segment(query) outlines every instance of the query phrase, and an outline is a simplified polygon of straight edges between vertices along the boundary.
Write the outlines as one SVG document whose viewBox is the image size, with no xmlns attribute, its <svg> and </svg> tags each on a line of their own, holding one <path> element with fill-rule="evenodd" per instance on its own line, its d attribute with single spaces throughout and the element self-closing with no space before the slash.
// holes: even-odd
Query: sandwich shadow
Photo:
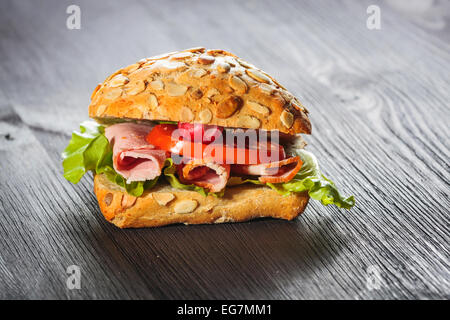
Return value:
<svg viewBox="0 0 450 320">
<path fill-rule="evenodd" d="M 311 274 L 333 278 L 332 272 L 329 267 L 334 259 L 346 245 L 348 241 L 346 236 L 338 232 L 332 217 L 319 217 L 309 210 L 312 217 L 301 216 L 293 221 L 287 221 L 264 218 L 249 222 L 213 225 L 173 225 L 159 228 L 137 229 L 119 229 L 103 220 L 96 224 L 100 230 L 90 229 L 97 234 L 88 237 L 91 244 L 99 255 L 95 259 L 102 261 L 112 270 L 98 270 L 94 272 L 107 272 L 121 287 L 122 297 L 169 299 L 271 299 L 295 297 L 301 296 L 302 288 L 314 285 L 310 282 Z M 100 211 L 97 219 L 102 219 Z"/>
</svg>

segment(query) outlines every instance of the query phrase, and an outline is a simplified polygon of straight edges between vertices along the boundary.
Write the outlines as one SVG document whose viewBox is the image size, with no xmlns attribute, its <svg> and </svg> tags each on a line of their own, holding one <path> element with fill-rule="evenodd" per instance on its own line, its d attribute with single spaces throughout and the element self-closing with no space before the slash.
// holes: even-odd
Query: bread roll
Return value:
<svg viewBox="0 0 450 320">
<path fill-rule="evenodd" d="M 101 123 L 113 119 L 164 120 L 208 124 L 228 127 L 276 130 L 288 134 L 311 134 L 311 127 L 307 109 L 289 92 L 272 77 L 259 69 L 228 52 L 221 50 L 207 50 L 203 47 L 165 54 L 141 60 L 112 74 L 103 83 L 98 85 L 92 94 L 89 115 Z"/>
<path fill-rule="evenodd" d="M 178 223 L 191 224 L 203 224 L 246 221 L 254 218 L 269 217 L 291 220 L 304 211 L 309 199 L 307 193 L 301 193 L 283 196 L 268 187 L 246 184 L 227 188 L 223 197 L 219 198 L 211 195 L 205 197 L 197 192 L 175 189 L 163 182 L 159 182 L 156 186 L 139 197 L 134 197 L 126 193 L 124 189 L 108 180 L 104 174 L 94 176 L 94 190 L 98 200 L 101 211 L 106 219 L 121 228 L 152 227 Z"/>
</svg>

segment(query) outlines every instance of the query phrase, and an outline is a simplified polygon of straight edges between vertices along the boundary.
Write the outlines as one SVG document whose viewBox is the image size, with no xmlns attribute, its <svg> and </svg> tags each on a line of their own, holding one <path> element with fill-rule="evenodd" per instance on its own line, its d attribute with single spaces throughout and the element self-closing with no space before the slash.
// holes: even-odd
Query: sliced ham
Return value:
<svg viewBox="0 0 450 320">
<path fill-rule="evenodd" d="M 193 184 L 207 189 L 211 192 L 218 192 L 225 188 L 229 178 L 230 172 L 230 165 L 224 164 L 219 164 L 209 161 L 197 159 L 187 160 L 187 163 L 177 166 L 178 174 L 181 182 L 187 184 Z"/>
<path fill-rule="evenodd" d="M 128 183 L 135 181 L 140 181 L 151 180 L 161 175 L 161 171 L 164 165 L 167 155 L 166 151 L 157 149 L 148 143 L 145 138 L 153 126 L 133 123 L 119 123 L 105 128 L 105 134 L 110 143 L 113 147 L 113 163 L 114 169 L 126 179 Z"/>
<path fill-rule="evenodd" d="M 302 166 L 302 162 L 299 156 L 295 156 L 297 157 L 292 157 L 276 162 L 267 163 L 254 165 L 232 165 L 231 172 L 241 175 L 249 175 L 260 176 L 259 181 L 263 183 L 276 183 L 287 182 L 291 180 L 295 176 Z"/>
</svg>

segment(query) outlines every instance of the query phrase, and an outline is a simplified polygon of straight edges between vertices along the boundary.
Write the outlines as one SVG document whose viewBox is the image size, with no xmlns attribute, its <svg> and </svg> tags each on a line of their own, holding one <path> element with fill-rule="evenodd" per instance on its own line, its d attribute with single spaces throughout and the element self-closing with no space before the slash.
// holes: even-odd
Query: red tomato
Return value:
<svg viewBox="0 0 450 320">
<path fill-rule="evenodd" d="M 172 133 L 177 129 L 177 125 L 167 124 L 159 124 L 154 127 L 149 133 L 146 138 L 147 142 L 161 149 L 166 151 L 170 151 L 175 146 L 178 141 L 172 139 Z"/>
<path fill-rule="evenodd" d="M 192 132 L 183 128 L 176 131 L 177 126 L 170 124 L 160 124 L 155 126 L 146 138 L 147 142 L 159 148 L 188 158 L 203 159 L 210 159 L 216 163 L 237 164 L 256 164 L 274 162 L 285 159 L 285 152 L 283 147 L 277 144 L 268 142 L 262 143 L 258 143 L 255 147 L 249 148 L 242 148 L 221 143 L 207 143 L 191 141 L 190 137 Z"/>
</svg>

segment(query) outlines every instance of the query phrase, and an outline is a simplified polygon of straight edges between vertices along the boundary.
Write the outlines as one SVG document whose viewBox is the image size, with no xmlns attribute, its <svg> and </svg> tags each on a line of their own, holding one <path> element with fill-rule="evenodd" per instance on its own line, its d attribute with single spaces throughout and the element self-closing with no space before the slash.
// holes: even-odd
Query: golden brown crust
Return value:
<svg viewBox="0 0 450 320">
<path fill-rule="evenodd" d="M 211 196 L 205 197 L 194 191 L 175 189 L 166 184 L 160 184 L 136 198 L 126 193 L 122 188 L 111 182 L 103 175 L 95 175 L 94 180 L 94 188 L 101 211 L 106 219 L 121 228 L 132 228 L 160 226 L 177 223 L 192 224 L 201 224 L 231 222 L 239 222 L 261 217 L 270 217 L 291 220 L 304 211 L 309 199 L 306 193 L 282 196 L 272 189 L 262 186 L 256 186 L 248 184 L 227 188 L 225 194 L 222 198 Z"/>
<path fill-rule="evenodd" d="M 180 122 L 192 122 L 205 123 L 228 127 L 235 127 L 274 130 L 289 134 L 305 133 L 310 135 L 311 127 L 307 110 L 299 101 L 273 78 L 254 66 L 223 50 L 207 50 L 203 48 L 195 48 L 140 60 L 139 62 L 117 71 L 108 78 L 94 90 L 89 108 L 89 116 L 100 121 L 112 118 L 121 118 L 153 120 L 168 120 Z"/>
</svg>

